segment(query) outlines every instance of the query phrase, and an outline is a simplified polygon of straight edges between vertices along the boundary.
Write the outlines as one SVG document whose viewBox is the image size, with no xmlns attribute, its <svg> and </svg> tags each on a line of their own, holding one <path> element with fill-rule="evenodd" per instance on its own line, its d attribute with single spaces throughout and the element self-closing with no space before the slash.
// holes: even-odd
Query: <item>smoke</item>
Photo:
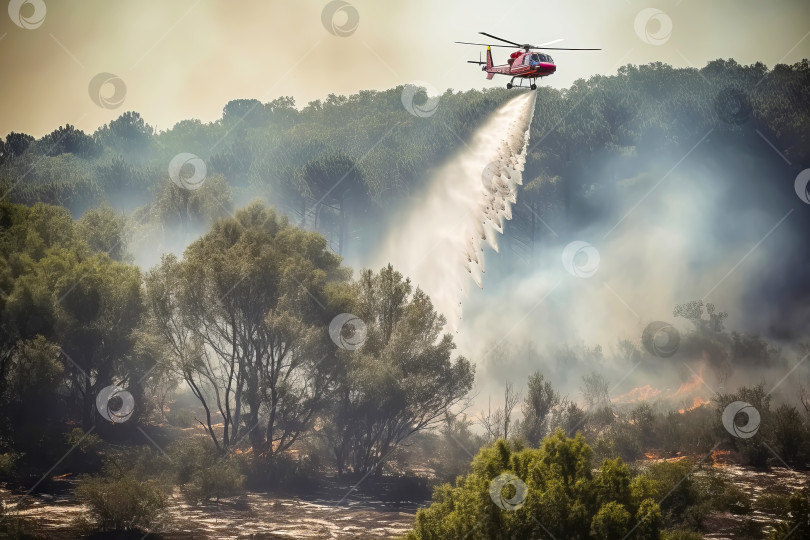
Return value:
<svg viewBox="0 0 810 540">
<path fill-rule="evenodd" d="M 400 271 L 409 277 L 430 296 L 437 310 L 446 316 L 451 328 L 456 328 L 462 315 L 462 304 L 472 282 L 483 288 L 485 269 L 485 245 L 498 252 L 497 236 L 503 233 L 504 223 L 512 217 L 512 206 L 516 201 L 518 186 L 522 183 L 521 172 L 525 163 L 530 126 L 535 106 L 536 92 L 525 92 L 500 107 L 474 135 L 466 147 L 439 169 L 429 183 L 426 193 L 392 220 L 390 230 L 376 251 L 373 266 L 378 267 L 390 262 Z"/>
<path fill-rule="evenodd" d="M 430 295 L 439 311 L 446 315 L 460 352 L 477 364 L 474 412 L 485 406 L 488 396 L 501 396 L 507 380 L 520 387 L 530 373 L 539 370 L 562 392 L 579 401 L 583 375 L 596 371 L 606 377 L 612 398 L 630 402 L 638 396 L 666 399 L 685 408 L 741 386 L 765 382 L 768 391 L 802 356 L 794 346 L 808 317 L 780 317 L 783 307 L 796 305 L 795 287 L 776 288 L 780 280 L 790 283 L 803 279 L 793 253 L 805 253 L 801 232 L 807 220 L 791 189 L 790 176 L 766 159 L 720 149 L 710 136 L 686 158 L 676 151 L 648 156 L 630 147 L 620 155 L 595 155 L 580 177 L 566 178 L 567 198 L 543 216 L 543 233 L 530 257 L 498 239 L 505 225 L 509 240 L 512 210 L 526 210 L 516 198 L 525 159 L 525 125 L 532 119 L 533 94 L 518 96 L 500 109 L 432 178 L 424 196 L 397 215 L 375 257 L 375 266 L 390 262 Z M 782 352 L 755 365 L 684 348 L 670 359 L 647 354 L 641 341 L 645 326 L 654 321 L 669 321 L 685 336 L 695 329 L 690 322 L 673 316 L 674 306 L 699 299 L 729 313 L 726 328 L 782 341 Z M 783 382 L 776 394 L 791 399 L 797 382 L 805 382 L 806 372 L 799 370 L 795 379 Z M 504 164 L 512 165 L 517 174 L 507 171 L 490 179 L 489 170 L 502 171 Z"/>
</svg>

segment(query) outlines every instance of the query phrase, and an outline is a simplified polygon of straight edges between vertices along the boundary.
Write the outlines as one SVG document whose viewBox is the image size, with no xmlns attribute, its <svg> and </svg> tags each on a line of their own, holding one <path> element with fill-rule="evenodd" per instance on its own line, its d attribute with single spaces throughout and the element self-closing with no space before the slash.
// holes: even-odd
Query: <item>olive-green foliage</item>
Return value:
<svg viewBox="0 0 810 540">
<path fill-rule="evenodd" d="M 246 476 L 242 472 L 240 464 L 233 460 L 217 461 L 211 466 L 197 470 L 193 473 L 190 483 L 184 486 L 184 493 L 192 500 L 200 502 L 206 502 L 213 498 L 217 500 L 238 495 L 242 493 Z"/>
<path fill-rule="evenodd" d="M 773 540 L 785 540 L 788 538 L 810 538 L 810 487 L 806 486 L 800 490 L 795 492 L 790 496 L 789 503 L 789 518 L 778 524 L 770 538 Z"/>
<path fill-rule="evenodd" d="M 734 484 L 729 474 L 718 468 L 708 467 L 699 474 L 693 477 L 697 490 L 713 509 L 742 515 L 751 513 L 751 505 L 750 496 Z"/>
<path fill-rule="evenodd" d="M 468 359 L 452 354 L 455 347 L 452 335 L 446 332 L 444 316 L 437 314 L 429 297 L 389 264 L 377 273 L 366 269 L 352 286 L 355 299 L 351 311 L 365 323 L 367 331 L 362 347 L 354 351 L 342 350 L 337 357 L 345 368 L 339 375 L 339 384 L 327 433 L 337 458 L 339 473 L 347 466 L 355 473 L 365 473 L 373 469 L 400 443 L 412 434 L 439 424 L 456 404 L 465 397 L 473 385 L 474 367 Z"/>
<path fill-rule="evenodd" d="M 103 476 L 89 477 L 82 479 L 76 489 L 76 494 L 89 508 L 89 515 L 96 528 L 101 531 L 124 531 L 148 529 L 160 520 L 165 510 L 167 497 L 160 487 L 155 482 L 138 480 L 132 472 L 117 476 Z"/>
<path fill-rule="evenodd" d="M 0 278 L 5 286 L 0 307 L 5 330 L 0 337 L 5 350 L 17 349 L 18 354 L 33 354 L 33 348 L 50 349 L 62 370 L 57 382 L 64 387 L 59 407 L 51 406 L 44 418 L 79 420 L 85 430 L 91 427 L 95 397 L 100 389 L 123 377 L 148 368 L 132 355 L 136 330 L 142 313 L 140 272 L 136 267 L 113 260 L 107 253 L 96 251 L 107 246 L 112 252 L 120 242 L 111 238 L 121 237 L 120 223 L 103 209 L 76 225 L 66 209 L 42 204 L 26 207 L 0 202 L 0 221 L 4 226 L 0 241 Z M 54 374 L 53 369 L 27 372 L 42 379 L 34 384 L 41 389 Z M 36 411 L 39 404 L 29 401 L 26 406 Z M 47 345 L 36 336 L 42 336 L 53 344 Z M 30 365 L 45 365 L 31 361 Z"/>
<path fill-rule="evenodd" d="M 351 271 L 340 265 L 340 258 L 329 251 L 323 236 L 294 226 L 272 208 L 256 201 L 235 213 L 234 217 L 218 221 L 212 229 L 188 247 L 182 260 L 172 255 L 164 256 L 160 265 L 145 275 L 145 290 L 149 316 L 145 324 L 166 350 L 163 362 L 182 378 L 206 412 L 198 416 L 219 451 L 225 453 L 237 440 L 251 443 L 255 456 L 271 457 L 284 452 L 311 427 L 329 389 L 329 376 L 334 363 L 326 360 L 336 350 L 327 333 L 328 323 L 329 286 L 347 280 Z M 212 427 L 221 422 L 223 429 Z"/>
<path fill-rule="evenodd" d="M 221 119 L 207 124 L 193 118 L 159 133 L 136 112 L 128 111 L 90 135 L 67 125 L 35 141 L 26 134 L 10 133 L 0 147 L 0 190 L 16 202 L 64 204 L 77 214 L 106 200 L 124 205 L 148 203 L 149 211 L 161 207 L 168 163 L 179 152 L 192 152 L 204 159 L 210 176 L 221 176 L 237 196 L 249 194 L 266 197 L 285 212 L 297 213 L 303 223 L 318 220 L 318 230 L 341 245 L 354 235 L 353 223 L 379 215 L 395 203 L 421 189 L 429 171 L 456 149 L 500 105 L 515 94 L 500 88 L 443 93 L 433 116 L 420 119 L 408 113 L 401 101 L 403 86 L 383 91 L 364 91 L 348 96 L 333 95 L 296 110 L 294 99 L 286 96 L 267 103 L 239 98 L 226 103 Z M 659 155 L 667 151 L 684 152 L 712 127 L 715 131 L 714 141 L 742 143 L 745 134 L 758 130 L 795 164 L 810 164 L 807 128 L 810 66 L 806 60 L 790 66 L 780 64 L 770 70 L 760 62 L 746 67 L 732 60 L 715 60 L 700 69 L 677 68 L 661 63 L 621 66 L 613 76 L 598 75 L 576 81 L 567 89 L 540 88 L 530 139 L 544 144 L 532 148 L 525 169 L 527 207 L 516 205 L 513 230 L 529 229 L 531 238 L 544 229 L 535 216 L 563 197 L 593 188 L 594 175 L 578 173 L 608 156 Z M 740 123 L 721 119 L 724 101 L 731 91 L 744 95 L 750 107 Z M 347 187 L 328 194 L 317 185 L 326 179 L 333 185 L 344 176 Z M 307 174 L 326 162 L 331 162 L 327 176 Z M 218 196 L 199 194 L 210 208 L 217 206 Z M 371 239 L 376 232 L 370 228 L 362 233 Z M 771 151 L 762 147 L 762 157 Z"/>
<path fill-rule="evenodd" d="M 19 458 L 19 456 L 13 453 L 8 452 L 6 453 L 0 453 L 0 478 L 6 478 L 10 476 L 14 472 L 16 464 Z"/>
<path fill-rule="evenodd" d="M 707 509 L 702 504 L 702 499 L 694 478 L 696 463 L 688 458 L 675 462 L 662 462 L 649 465 L 644 473 L 652 482 L 655 492 L 654 498 L 660 504 L 664 525 L 668 527 L 678 526 L 696 529 L 700 526 Z"/>
<path fill-rule="evenodd" d="M 181 486 L 183 493 L 193 502 L 206 502 L 213 498 L 218 499 L 242 494 L 245 481 L 245 464 L 235 456 L 223 456 L 217 450 L 212 440 L 207 437 L 194 436 L 176 440 L 167 449 L 174 474 L 174 481 Z"/>
<path fill-rule="evenodd" d="M 762 511 L 774 515 L 779 518 L 782 519 L 786 518 L 789 511 L 790 503 L 790 496 L 785 494 L 777 493 L 763 493 L 759 498 L 758 503 Z"/>
<path fill-rule="evenodd" d="M 504 439 L 483 448 L 473 460 L 471 473 L 457 479 L 455 486 L 445 484 L 435 489 L 432 506 L 418 511 L 410 539 L 469 538 L 614 538 L 657 539 L 660 533 L 661 511 L 652 496 L 653 489 L 644 490 L 644 484 L 635 481 L 626 465 L 619 460 L 605 461 L 596 471 L 592 471 L 592 451 L 580 434 L 570 439 L 560 430 L 545 440 L 539 449 L 513 449 Z M 514 509 L 506 510 L 493 503 L 490 491 L 492 480 L 504 473 L 516 476 L 527 486 L 526 498 L 514 502 L 524 504 Z M 517 490 L 507 484 L 500 495 L 506 499 L 516 497 Z"/>
<path fill-rule="evenodd" d="M 700 533 L 686 530 L 674 529 L 662 533 L 661 540 L 703 540 L 703 535 Z"/>
</svg>

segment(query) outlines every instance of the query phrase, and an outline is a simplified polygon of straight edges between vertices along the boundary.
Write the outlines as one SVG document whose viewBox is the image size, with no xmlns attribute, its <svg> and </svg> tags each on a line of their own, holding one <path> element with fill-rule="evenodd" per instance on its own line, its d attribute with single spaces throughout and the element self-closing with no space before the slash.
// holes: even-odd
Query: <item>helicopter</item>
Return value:
<svg viewBox="0 0 810 540">
<path fill-rule="evenodd" d="M 529 52 L 536 50 L 602 50 L 591 48 L 568 48 L 546 47 L 563 40 L 559 39 L 537 45 L 521 44 L 511 41 L 483 32 L 478 33 L 510 45 L 461 42 L 454 42 L 460 44 L 486 46 L 486 62 L 482 61 L 479 54 L 479 61 L 470 60 L 466 62 L 484 66 L 480 68 L 487 73 L 487 80 L 492 79 L 495 74 L 511 76 L 510 82 L 506 84 L 507 89 L 511 89 L 514 85 L 515 79 L 519 79 L 518 87 L 523 87 L 523 80 L 529 80 L 531 90 L 537 90 L 536 79 L 553 74 L 556 70 L 556 66 L 551 56 L 544 53 Z M 517 47 L 524 50 L 512 52 L 506 64 L 497 66 L 493 64 L 491 47 L 512 47 Z"/>
</svg>

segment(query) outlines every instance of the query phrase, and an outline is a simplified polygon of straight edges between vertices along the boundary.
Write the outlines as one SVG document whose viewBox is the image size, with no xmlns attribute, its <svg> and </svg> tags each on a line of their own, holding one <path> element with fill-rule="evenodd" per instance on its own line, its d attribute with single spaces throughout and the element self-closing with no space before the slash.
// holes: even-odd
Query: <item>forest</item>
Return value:
<svg viewBox="0 0 810 540">
<path fill-rule="evenodd" d="M 249 512 L 251 494 L 307 499 L 327 486 L 349 486 L 335 507 L 363 493 L 399 501 L 425 501 L 398 536 L 410 538 L 698 539 L 724 519 L 732 524 L 734 538 L 810 538 L 810 486 L 795 490 L 775 481 L 753 500 L 721 464 L 759 471 L 806 471 L 810 458 L 810 389 L 774 399 L 765 380 L 721 390 L 713 399 L 680 409 L 655 397 L 624 403 L 611 394 L 613 382 L 597 368 L 578 375 L 578 393 L 560 390 L 552 372 L 539 368 L 525 380 L 512 380 L 487 414 L 469 409 L 480 360 L 460 355 L 446 319 L 422 288 L 390 263 L 379 268 L 351 268 L 343 261 L 360 259 L 379 241 L 387 214 L 422 191 L 430 175 L 513 93 L 500 89 L 443 92 L 435 114 L 424 119 L 408 113 L 399 87 L 319 100 L 298 108 L 292 96 L 274 100 L 236 99 L 225 104 L 221 119 L 206 124 L 192 118 L 160 132 L 133 110 L 88 134 L 67 124 L 40 138 L 11 131 L 0 142 L 0 477 L 3 487 L 0 536 L 30 538 L 52 537 L 26 510 L 40 494 L 59 493 L 84 505 L 60 537 L 127 532 L 133 537 L 172 538 L 178 500 L 192 508 Z M 554 230 L 601 217 L 601 202 L 656 157 L 682 155 L 711 131 L 705 154 L 733 156 L 741 192 L 771 189 L 760 168 L 790 163 L 786 178 L 810 165 L 810 63 L 743 66 L 732 60 L 716 60 L 699 69 L 678 69 L 662 63 L 622 66 L 614 76 L 594 76 L 563 90 L 539 87 L 523 182 L 500 256 L 519 269 L 528 268 Z M 691 329 L 679 336 L 679 353 L 717 367 L 791 371 L 783 350 L 810 352 L 810 336 L 800 315 L 810 299 L 803 274 L 785 277 L 784 321 L 769 335 L 728 329 L 723 307 L 692 298 L 672 306 L 672 315 Z M 760 420 L 754 436 L 735 436 L 723 413 L 738 401 L 754 406 Z M 646 335 L 620 344 L 623 357 L 639 362 L 661 356 Z M 585 363 L 602 355 L 600 343 L 587 350 L 557 342 L 558 362 Z M 786 254 L 784 263 L 807 269 L 810 252 Z M 794 228 L 807 235 L 810 212 L 796 212 Z"/>
</svg>

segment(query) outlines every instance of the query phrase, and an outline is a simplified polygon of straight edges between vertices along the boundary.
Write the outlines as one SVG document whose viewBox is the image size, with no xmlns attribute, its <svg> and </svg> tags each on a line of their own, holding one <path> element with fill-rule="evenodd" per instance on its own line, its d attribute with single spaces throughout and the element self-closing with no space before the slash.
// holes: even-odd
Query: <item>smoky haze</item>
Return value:
<svg viewBox="0 0 810 540">
<path fill-rule="evenodd" d="M 544 217 L 545 234 L 530 255 L 514 247 L 512 222 L 506 221 L 506 238 L 497 240 L 500 253 L 485 245 L 486 272 L 479 276 L 465 270 L 465 248 L 455 211 L 458 202 L 447 189 L 479 185 L 487 151 L 495 151 L 494 127 L 510 120 L 499 110 L 431 180 L 425 197 L 390 220 L 388 239 L 370 260 L 390 260 L 433 296 L 439 309 L 448 317 L 461 353 L 477 363 L 475 412 L 486 408 L 489 399 L 498 400 L 508 380 L 520 387 L 530 373 L 540 370 L 574 400 L 581 400 L 582 377 L 594 371 L 607 377 L 612 398 L 628 402 L 647 398 L 685 406 L 742 385 L 764 382 L 769 390 L 804 353 L 794 343 L 805 335 L 808 321 L 806 274 L 808 259 L 805 234 L 808 221 L 802 203 L 793 194 L 793 179 L 776 155 L 764 160 L 726 149 L 719 134 L 710 132 L 690 145 L 686 156 L 672 152 L 652 158 L 636 154 L 600 160 L 591 177 L 573 180 L 574 184 L 594 184 L 597 193 L 572 189 L 566 202 Z M 684 336 L 695 330 L 692 322 L 672 316 L 674 306 L 698 299 L 728 313 L 726 329 L 761 336 L 782 349 L 768 365 L 728 364 L 728 358 L 686 348 L 672 358 L 658 358 L 647 353 L 640 341 L 645 327 L 654 320 L 671 323 Z M 586 242 L 594 249 L 582 251 L 565 264 L 565 247 L 573 242 Z M 776 395 L 795 397 L 800 380 L 791 380 L 781 385 Z M 641 353 L 634 356 L 621 343 L 625 339 Z M 539 97 L 536 114 L 542 114 L 543 104 Z M 515 208 L 522 208 L 519 193 Z"/>
</svg>

